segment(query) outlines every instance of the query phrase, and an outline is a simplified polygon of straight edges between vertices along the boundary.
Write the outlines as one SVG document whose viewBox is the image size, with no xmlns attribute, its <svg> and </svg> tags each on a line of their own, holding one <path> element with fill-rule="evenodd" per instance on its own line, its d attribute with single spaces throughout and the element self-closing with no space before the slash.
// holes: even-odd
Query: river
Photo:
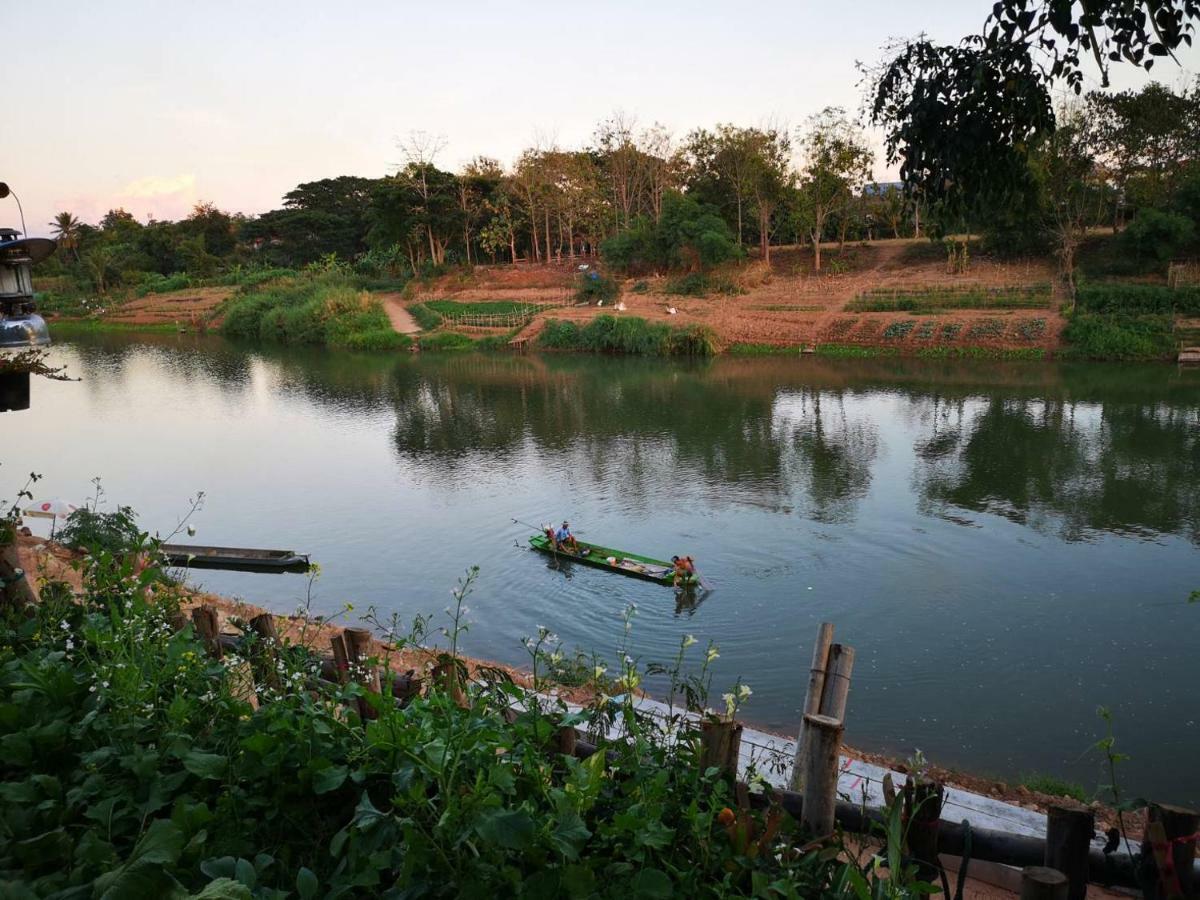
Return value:
<svg viewBox="0 0 1200 900">
<path fill-rule="evenodd" d="M 1169 802 L 1200 803 L 1200 605 L 1186 602 L 1200 581 L 1200 373 L 1156 366 L 796 358 L 726 359 L 692 363 L 571 356 L 431 355 L 378 356 L 236 346 L 218 338 L 100 335 L 59 342 L 52 353 L 80 382 L 34 381 L 32 410 L 1 416 L 0 496 L 11 497 L 30 470 L 44 474 L 39 493 L 82 501 L 100 475 L 108 504 L 130 504 L 146 528 L 170 531 L 198 490 L 206 492 L 196 542 L 295 548 L 320 562 L 313 609 L 439 614 L 468 564 L 480 567 L 463 648 L 471 654 L 519 665 L 528 661 L 520 639 L 545 624 L 565 642 L 612 658 L 623 633 L 621 612 L 636 603 L 632 645 L 642 660 L 668 660 L 685 634 L 720 645 L 714 688 L 725 691 L 739 677 L 753 688 L 744 719 L 787 734 L 796 729 L 814 633 L 824 619 L 857 651 L 846 741 L 864 749 L 906 756 L 916 747 L 938 764 L 1011 779 L 1033 771 L 1068 778 L 1093 791 L 1102 778 L 1101 757 L 1088 749 L 1105 732 L 1096 707 L 1112 708 L 1123 789 Z M 660 586 L 580 567 L 563 572 L 523 547 L 530 530 L 514 523 L 565 519 L 588 539 L 659 557 L 690 552 L 715 590 L 689 606 Z M 305 577 L 203 572 L 194 579 L 208 588 L 288 613 L 305 598 Z"/>
</svg>

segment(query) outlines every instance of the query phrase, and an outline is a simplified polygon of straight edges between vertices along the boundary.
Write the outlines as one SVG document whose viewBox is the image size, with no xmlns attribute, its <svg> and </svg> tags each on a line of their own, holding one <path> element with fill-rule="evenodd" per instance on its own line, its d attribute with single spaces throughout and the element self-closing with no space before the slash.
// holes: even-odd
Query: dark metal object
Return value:
<svg viewBox="0 0 1200 900">
<path fill-rule="evenodd" d="M 46 323 L 35 311 L 32 277 L 32 266 L 51 255 L 57 247 L 56 241 L 44 238 L 21 238 L 16 230 L 9 228 L 0 228 L 0 349 L 24 349 L 50 344 L 50 338 Z"/>
</svg>

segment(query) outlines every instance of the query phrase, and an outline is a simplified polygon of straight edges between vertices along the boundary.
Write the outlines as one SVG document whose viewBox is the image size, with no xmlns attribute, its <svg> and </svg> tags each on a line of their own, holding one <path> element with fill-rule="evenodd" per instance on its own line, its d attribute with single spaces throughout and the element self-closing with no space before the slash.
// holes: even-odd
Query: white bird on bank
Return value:
<svg viewBox="0 0 1200 900">
<path fill-rule="evenodd" d="M 672 315 L 676 315 L 677 314 L 677 310 L 676 308 L 672 306 L 673 307 L 668 307 L 667 310 L 668 314 Z"/>
<path fill-rule="evenodd" d="M 622 301 L 617 304 L 615 308 L 618 311 L 626 311 L 626 304 Z"/>
</svg>

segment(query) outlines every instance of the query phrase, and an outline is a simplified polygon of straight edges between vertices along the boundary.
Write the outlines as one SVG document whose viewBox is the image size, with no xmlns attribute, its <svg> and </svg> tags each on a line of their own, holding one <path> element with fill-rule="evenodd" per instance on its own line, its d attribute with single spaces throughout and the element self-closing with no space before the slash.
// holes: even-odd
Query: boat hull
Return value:
<svg viewBox="0 0 1200 900">
<path fill-rule="evenodd" d="M 573 554 L 557 550 L 545 534 L 536 534 L 529 538 L 530 547 L 540 552 L 584 565 L 668 586 L 674 586 L 674 572 L 672 563 L 581 541 L 578 542 L 582 554 Z M 692 574 L 687 581 L 688 585 L 697 584 L 698 578 Z M 610 556 L 617 559 L 618 565 L 612 565 L 607 561 Z"/>
<path fill-rule="evenodd" d="M 231 548 L 165 544 L 159 549 L 166 556 L 168 565 L 201 569 L 213 569 L 267 573 L 290 572 L 306 572 L 311 568 L 308 555 L 297 554 L 290 550 L 271 550 L 247 548 Z"/>
</svg>

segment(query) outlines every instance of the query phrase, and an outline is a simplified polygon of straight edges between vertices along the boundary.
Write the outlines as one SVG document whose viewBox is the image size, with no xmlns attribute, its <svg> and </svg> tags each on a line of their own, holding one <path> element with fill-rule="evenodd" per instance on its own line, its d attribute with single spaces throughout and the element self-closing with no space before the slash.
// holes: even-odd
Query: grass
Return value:
<svg viewBox="0 0 1200 900">
<path fill-rule="evenodd" d="M 729 295 L 736 295 L 742 292 L 738 286 L 729 278 L 711 275 L 701 272 L 695 272 L 669 279 L 664 286 L 664 292 L 669 295 L 699 297 L 704 297 L 711 293 L 719 293 Z"/>
<path fill-rule="evenodd" d="M 748 342 L 738 342 L 729 345 L 725 350 L 728 355 L 749 356 L 790 355 L 800 353 L 800 347 Z"/>
<path fill-rule="evenodd" d="M 816 344 L 815 353 L 819 355 L 836 358 L 873 358 L 893 356 L 899 355 L 899 349 L 892 347 L 881 347 L 850 345 L 833 343 Z"/>
<path fill-rule="evenodd" d="M 99 319 L 56 320 L 51 325 L 53 334 L 68 333 L 132 332 L 139 333 L 177 333 L 192 330 L 185 325 L 179 325 L 172 323 L 161 323 L 145 324 L 122 322 Z"/>
<path fill-rule="evenodd" d="M 1032 791 L 1058 797 L 1067 797 L 1086 804 L 1089 799 L 1081 785 L 1061 779 L 1055 776 L 1035 772 L 1021 775 L 1019 784 Z"/>
<path fill-rule="evenodd" d="M 917 350 L 916 357 L 924 359 L 987 359 L 1010 360 L 1044 360 L 1047 355 L 1045 348 L 1002 348 L 971 346 L 929 346 Z"/>
<path fill-rule="evenodd" d="M 745 307 L 746 309 L 760 311 L 799 312 L 820 312 L 824 311 L 824 307 L 819 305 L 797 305 L 779 304 L 777 305 L 752 305 Z"/>
<path fill-rule="evenodd" d="M 469 336 L 460 332 L 444 331 L 419 337 L 419 344 L 421 351 L 458 351 L 474 349 L 476 342 Z"/>
<path fill-rule="evenodd" d="M 675 327 L 661 323 L 652 323 L 637 317 L 618 317 L 603 315 L 595 318 L 582 327 L 573 322 L 550 319 L 538 339 L 538 345 L 545 349 L 661 356 L 713 356 L 717 350 L 715 337 L 709 329 L 698 325 Z"/>
<path fill-rule="evenodd" d="M 352 350 L 384 350 L 401 349 L 411 344 L 411 338 L 394 331 L 380 302 L 369 294 L 358 290 L 346 276 L 331 274 L 304 278 L 291 283 L 273 285 L 233 297 L 225 305 L 221 332 L 228 337 L 296 344 L 312 344 Z"/>
<path fill-rule="evenodd" d="M 185 289 L 193 286 L 193 281 L 187 273 L 176 273 L 166 276 L 155 273 L 147 276 L 143 282 L 137 288 L 135 292 L 138 297 L 142 297 L 152 293 L 165 293 Z"/>
<path fill-rule="evenodd" d="M 418 303 L 407 306 L 407 311 L 410 313 L 421 329 L 426 331 L 434 329 L 441 325 L 442 321 L 442 316 L 425 303 Z"/>
<path fill-rule="evenodd" d="M 1145 360 L 1170 358 L 1174 351 L 1171 316 L 1158 315 L 1124 316 L 1075 313 L 1062 333 L 1069 347 L 1065 355 L 1077 358 L 1108 360 Z"/>
<path fill-rule="evenodd" d="M 928 313 L 950 310 L 1047 308 L 1051 301 L 1051 287 L 1048 283 L 1024 286 L 1009 286 L 996 288 L 978 287 L 951 287 L 881 288 L 864 292 L 850 301 L 845 307 L 847 311 Z"/>
</svg>

